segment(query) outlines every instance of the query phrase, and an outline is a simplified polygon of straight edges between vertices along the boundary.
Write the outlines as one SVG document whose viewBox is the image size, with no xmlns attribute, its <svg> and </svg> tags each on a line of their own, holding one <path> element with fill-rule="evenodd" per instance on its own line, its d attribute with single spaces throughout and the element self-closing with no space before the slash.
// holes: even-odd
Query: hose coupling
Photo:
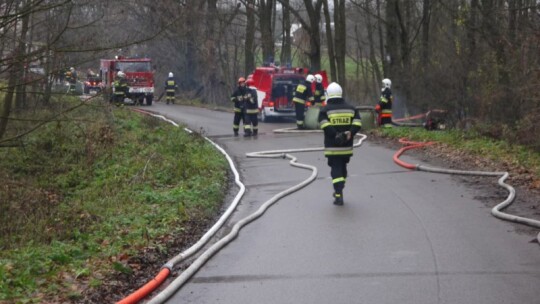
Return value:
<svg viewBox="0 0 540 304">
<path fill-rule="evenodd" d="M 174 265 L 172 262 L 169 262 L 165 264 L 160 268 L 162 269 L 166 268 L 167 269 L 172 273 Z"/>
</svg>

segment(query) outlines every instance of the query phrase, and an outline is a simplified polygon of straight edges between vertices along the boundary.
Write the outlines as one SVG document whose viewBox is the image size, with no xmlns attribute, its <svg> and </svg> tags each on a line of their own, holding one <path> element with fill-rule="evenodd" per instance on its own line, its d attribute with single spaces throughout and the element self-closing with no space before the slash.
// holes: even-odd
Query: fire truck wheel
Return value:
<svg viewBox="0 0 540 304">
<path fill-rule="evenodd" d="M 146 96 L 146 104 L 147 106 L 151 106 L 152 104 L 153 99 L 153 95 L 150 95 Z"/>
</svg>

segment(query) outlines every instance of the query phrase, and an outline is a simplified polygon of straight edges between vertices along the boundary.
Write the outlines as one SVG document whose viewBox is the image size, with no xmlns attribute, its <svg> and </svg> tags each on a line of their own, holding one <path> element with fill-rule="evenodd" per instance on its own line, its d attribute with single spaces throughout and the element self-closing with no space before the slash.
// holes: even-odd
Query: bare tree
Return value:
<svg viewBox="0 0 540 304">
<path fill-rule="evenodd" d="M 272 22 L 274 14 L 274 8 L 275 4 L 274 0 L 258 0 L 259 4 L 259 17 L 262 51 L 263 61 L 267 62 L 274 61 L 274 46 L 273 29 Z"/>
<path fill-rule="evenodd" d="M 246 74 L 255 69 L 255 43 L 254 45 L 255 39 L 255 34 L 256 30 L 255 23 L 255 0 L 247 0 L 246 3 L 246 13 L 247 19 L 246 28 L 245 51 L 245 68 Z"/>
<path fill-rule="evenodd" d="M 346 86 L 346 73 L 345 69 L 346 49 L 347 51 L 346 42 L 346 22 L 345 13 L 346 9 L 345 0 L 334 0 L 334 15 L 335 37 L 335 50 L 336 54 L 335 58 L 337 69 L 337 80 L 342 86 Z"/>
<path fill-rule="evenodd" d="M 332 29 L 332 24 L 328 2 L 328 0 L 323 0 L 323 8 L 325 20 L 325 26 L 327 46 L 329 60 L 330 68 L 330 73 L 331 79 L 338 79 L 337 75 L 336 62 L 336 56 L 334 50 L 334 37 Z"/>
<path fill-rule="evenodd" d="M 289 5 L 290 1 L 288 0 L 283 0 L 284 3 L 282 11 L 282 37 L 283 37 L 282 41 L 282 45 L 280 61 L 282 63 L 291 64 L 292 55 L 291 48 L 292 44 L 291 33 L 290 28 L 291 30 L 291 25 Z"/>
<path fill-rule="evenodd" d="M 323 0 L 317 0 L 313 1 L 309 0 L 303 0 L 304 6 L 303 8 L 295 8 L 290 5 L 289 1 L 278 0 L 283 6 L 290 10 L 291 13 L 296 17 L 297 21 L 301 24 L 302 28 L 308 35 L 310 48 L 306 51 L 310 61 L 310 70 L 317 71 L 321 69 L 321 44 L 320 25 L 321 11 L 323 3 Z M 302 9 L 304 9 L 307 16 L 307 20 L 301 15 Z"/>
</svg>

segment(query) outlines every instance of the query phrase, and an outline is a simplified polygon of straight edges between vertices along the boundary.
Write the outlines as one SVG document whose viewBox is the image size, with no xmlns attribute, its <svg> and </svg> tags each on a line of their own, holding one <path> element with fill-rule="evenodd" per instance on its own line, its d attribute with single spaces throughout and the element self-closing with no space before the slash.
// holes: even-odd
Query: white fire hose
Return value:
<svg viewBox="0 0 540 304">
<path fill-rule="evenodd" d="M 261 158 L 288 158 L 291 166 L 311 170 L 311 175 L 301 182 L 275 195 L 264 203 L 253 213 L 237 222 L 228 234 L 211 246 L 198 257 L 176 278 L 170 284 L 147 303 L 152 304 L 163 303 L 173 295 L 215 254 L 238 236 L 240 229 L 263 215 L 265 211 L 280 199 L 304 187 L 317 178 L 317 167 L 297 162 L 297 158 L 289 153 L 323 151 L 323 146 L 314 148 L 306 148 L 264 151 L 247 153 L 246 157 Z M 231 158 L 225 150 L 206 137 L 204 138 L 217 148 L 227 159 L 235 177 L 235 182 L 240 189 L 231 204 L 217 222 L 204 235 L 199 241 L 183 252 L 174 257 L 163 266 L 172 270 L 174 266 L 196 253 L 207 243 L 228 219 L 237 206 L 245 191 L 245 187 L 241 181 L 237 170 Z M 504 213 L 500 211 L 512 203 L 515 196 L 515 189 L 503 182 L 508 177 L 508 173 L 495 172 L 465 171 L 435 168 L 421 165 L 417 165 L 416 170 L 438 173 L 493 176 L 503 175 L 499 180 L 499 184 L 508 190 L 509 194 L 507 199 L 492 209 L 492 215 L 502 219 L 536 227 L 540 227 L 540 222 Z M 322 130 L 298 130 L 294 128 L 275 129 L 274 133 L 320 133 Z M 357 134 L 360 139 L 352 146 L 359 147 L 368 136 L 361 134 Z M 148 114 L 160 118 L 178 127 L 178 124 L 160 115 Z M 192 133 L 190 129 L 184 128 L 187 132 Z M 540 244 L 540 233 L 537 238 Z"/>
<path fill-rule="evenodd" d="M 275 195 L 264 203 L 252 214 L 238 221 L 232 228 L 230 232 L 210 247 L 194 260 L 193 263 L 156 296 L 147 303 L 152 304 L 163 303 L 175 293 L 216 253 L 237 237 L 241 228 L 263 215 L 266 210 L 280 199 L 299 190 L 315 180 L 317 176 L 317 167 L 297 162 L 297 158 L 289 153 L 304 152 L 323 151 L 324 147 L 317 147 L 315 148 L 309 148 L 278 150 L 266 151 L 247 153 L 246 157 L 263 158 L 288 158 L 292 166 L 313 171 L 311 175 L 303 181 Z M 241 191 L 236 196 L 234 200 L 235 203 L 230 206 L 218 222 L 227 221 L 228 217 L 236 207 L 237 203 L 244 194 L 244 186 L 238 179 L 236 184 L 241 184 Z M 185 251 L 176 257 L 170 260 L 166 265 L 171 268 L 177 263 L 188 257 Z M 309 133 L 322 132 L 318 130 L 310 130 L 302 131 L 290 129 L 283 129 L 274 131 L 278 133 L 285 133 L 289 132 L 293 133 L 300 132 Z M 359 147 L 367 137 L 365 134 L 356 134 L 361 138 L 352 146 Z M 190 255 L 200 249 L 204 244 L 200 240 L 196 245 L 201 243 L 196 250 L 193 245 L 189 250 Z M 223 149 L 209 139 L 205 138 L 226 155 L 227 159 L 231 159 Z M 238 178 L 237 171 L 232 161 L 228 162 Z"/>
<path fill-rule="evenodd" d="M 498 185 L 499 185 L 507 190 L 509 194 L 505 200 L 491 209 L 491 214 L 500 219 L 533 227 L 540 228 L 540 221 L 509 214 L 500 211 L 511 205 L 515 198 L 515 189 L 504 182 L 509 176 L 509 172 L 496 172 L 474 171 L 467 171 L 447 169 L 437 168 L 421 165 L 417 165 L 417 170 L 422 171 L 437 173 L 465 175 L 490 176 L 501 176 L 498 180 Z M 540 244 L 540 232 L 537 236 L 538 243 Z"/>
</svg>

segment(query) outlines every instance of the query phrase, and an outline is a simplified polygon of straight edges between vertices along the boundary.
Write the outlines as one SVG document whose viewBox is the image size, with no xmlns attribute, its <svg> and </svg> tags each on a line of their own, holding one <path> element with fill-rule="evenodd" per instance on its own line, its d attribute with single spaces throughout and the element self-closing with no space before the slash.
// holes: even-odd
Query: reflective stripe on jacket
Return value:
<svg viewBox="0 0 540 304">
<path fill-rule="evenodd" d="M 114 95 L 119 96 L 125 96 L 129 90 L 127 82 L 127 80 L 123 79 L 118 79 L 114 81 Z"/>
<path fill-rule="evenodd" d="M 313 101 L 314 99 L 313 94 L 311 88 L 311 84 L 306 81 L 303 83 L 298 84 L 294 93 L 293 101 L 297 103 L 305 104 L 306 101 Z"/>
<path fill-rule="evenodd" d="M 257 93 L 256 89 L 250 88 L 247 89 L 250 91 L 250 97 L 245 101 L 246 107 L 246 113 L 249 114 L 257 114 L 259 113 L 258 104 L 258 100 Z"/>
<path fill-rule="evenodd" d="M 170 78 L 166 80 L 165 86 L 166 92 L 173 93 L 176 91 L 177 86 L 175 80 L 171 78 Z"/>
<path fill-rule="evenodd" d="M 381 93 L 381 96 L 379 101 L 378 104 L 380 107 L 381 113 L 382 115 L 390 117 L 392 113 L 392 109 L 393 97 L 391 90 L 389 88 L 385 88 Z"/>
<path fill-rule="evenodd" d="M 326 99 L 325 90 L 323 85 L 321 84 L 323 83 L 316 83 L 316 85 L 314 95 L 314 103 L 321 103 L 325 101 Z"/>
<path fill-rule="evenodd" d="M 251 95 L 251 91 L 248 87 L 239 86 L 233 93 L 230 98 L 231 102 L 235 102 L 234 103 L 235 112 L 241 112 L 246 106 L 246 101 L 250 101 L 248 100 L 253 97 Z"/>
</svg>

